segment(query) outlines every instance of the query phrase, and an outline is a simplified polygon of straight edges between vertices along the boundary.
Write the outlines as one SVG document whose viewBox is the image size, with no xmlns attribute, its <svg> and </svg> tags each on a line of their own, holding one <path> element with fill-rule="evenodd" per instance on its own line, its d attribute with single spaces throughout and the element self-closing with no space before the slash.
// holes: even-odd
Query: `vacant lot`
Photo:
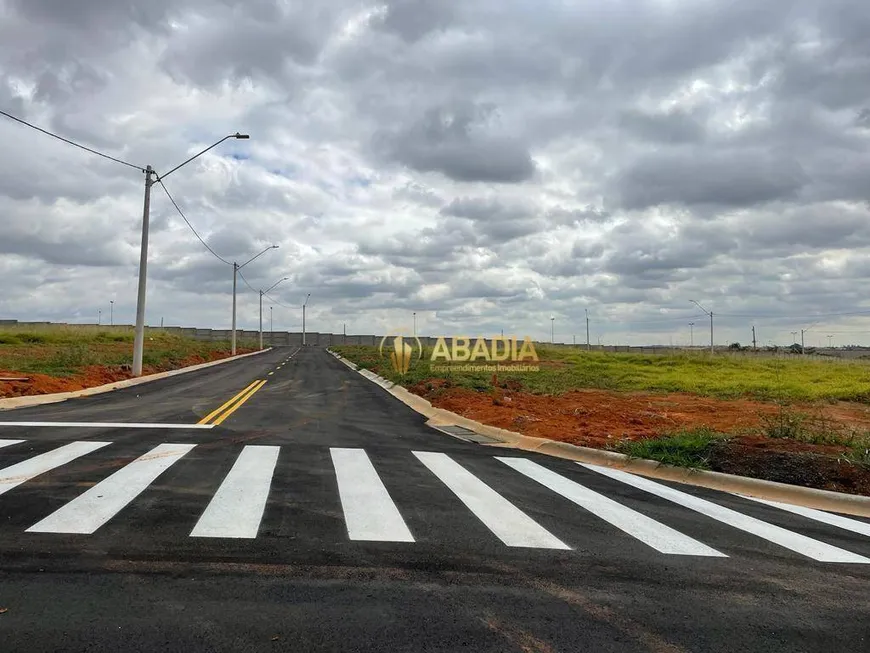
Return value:
<svg viewBox="0 0 870 653">
<path fill-rule="evenodd" d="M 0 397 L 6 397 L 75 390 L 125 379 L 131 377 L 130 366 L 132 362 L 133 332 L 131 328 L 105 328 L 62 326 L 47 326 L 39 329 L 0 328 L 0 378 L 26 377 L 26 381 L 0 381 Z M 198 341 L 164 333 L 158 329 L 149 329 L 146 333 L 142 370 L 146 374 L 169 370 L 230 356 L 230 342 Z M 240 342 L 237 347 L 238 354 L 254 350 L 254 343 Z"/>
<path fill-rule="evenodd" d="M 756 358 L 718 354 L 647 355 L 595 353 L 561 348 L 539 349 L 541 371 L 516 374 L 433 373 L 428 366 L 428 351 L 404 377 L 397 375 L 374 347 L 336 347 L 337 352 L 429 399 L 433 404 L 481 422 L 523 433 L 678 464 L 842 491 L 870 494 L 870 364 L 858 361 L 849 362 L 792 358 Z"/>
</svg>

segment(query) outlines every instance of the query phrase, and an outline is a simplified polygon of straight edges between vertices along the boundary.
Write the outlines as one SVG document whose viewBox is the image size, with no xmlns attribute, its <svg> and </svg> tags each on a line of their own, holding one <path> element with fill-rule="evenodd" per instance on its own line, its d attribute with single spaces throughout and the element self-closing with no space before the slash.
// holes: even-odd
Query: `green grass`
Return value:
<svg viewBox="0 0 870 653">
<path fill-rule="evenodd" d="M 660 437 L 635 441 L 623 441 L 616 445 L 613 449 L 632 458 L 647 459 L 678 466 L 699 469 L 710 469 L 709 458 L 712 447 L 718 442 L 723 441 L 724 435 L 707 428 L 687 430 Z"/>
<path fill-rule="evenodd" d="M 540 394 L 560 394 L 573 389 L 589 388 L 622 391 L 683 392 L 728 399 L 745 397 L 768 401 L 798 401 L 843 400 L 870 403 L 870 363 L 855 361 L 848 362 L 807 360 L 797 357 L 787 359 L 741 355 L 692 353 L 645 355 L 641 354 L 589 352 L 574 349 L 541 347 L 537 350 L 541 360 L 541 371 L 500 376 L 500 381 L 516 378 L 527 391 Z M 346 346 L 334 348 L 343 356 L 396 382 L 407 386 L 434 377 L 448 378 L 453 385 L 484 391 L 491 386 L 491 374 L 454 372 L 447 374 L 430 372 L 428 361 L 431 350 L 424 352 L 423 360 L 414 362 L 408 374 L 402 377 L 392 371 L 389 361 L 378 356 L 377 346 Z"/>
<path fill-rule="evenodd" d="M 122 366 L 132 364 L 133 329 L 129 328 L 57 326 L 48 326 L 35 328 L 0 327 L 0 370 L 28 374 L 44 374 L 61 377 L 75 375 L 90 365 Z M 231 343 L 220 341 L 199 341 L 164 332 L 159 329 L 147 329 L 143 358 L 144 366 L 162 370 L 175 369 L 186 359 L 197 356 L 207 360 L 216 352 L 229 355 Z M 237 348 L 242 351 L 254 349 L 256 342 L 240 341 Z"/>
</svg>

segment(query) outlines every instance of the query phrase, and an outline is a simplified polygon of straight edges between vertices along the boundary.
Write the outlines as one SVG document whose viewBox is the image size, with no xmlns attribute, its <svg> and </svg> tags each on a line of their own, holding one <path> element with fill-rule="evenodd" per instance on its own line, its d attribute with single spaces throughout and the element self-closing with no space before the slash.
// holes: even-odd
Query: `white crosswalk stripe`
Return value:
<svg viewBox="0 0 870 653">
<path fill-rule="evenodd" d="M 658 522 L 527 459 L 502 457 L 496 459 L 559 494 L 656 550 L 668 554 L 704 556 L 713 557 L 728 557 L 718 551 L 665 525 Z"/>
<path fill-rule="evenodd" d="M 60 447 L 0 470 L 0 495 L 40 475 L 70 462 L 81 456 L 111 444 L 107 442 L 77 441 Z"/>
<path fill-rule="evenodd" d="M 868 536 L 870 536 L 870 524 L 847 518 L 840 515 L 830 513 L 806 507 L 737 494 L 737 496 L 799 515 L 823 523 L 856 533 Z"/>
<path fill-rule="evenodd" d="M 800 554 L 822 562 L 855 563 L 870 564 L 870 559 L 813 539 L 735 511 L 720 505 L 655 482 L 643 477 L 633 475 L 619 470 L 583 463 L 576 463 L 585 468 L 667 500 L 743 531 L 757 536 Z"/>
<path fill-rule="evenodd" d="M 413 454 L 435 475 L 506 545 L 516 547 L 559 549 L 571 548 L 551 534 L 514 505 L 445 454 L 439 453 L 414 451 Z"/>
<path fill-rule="evenodd" d="M 383 484 L 365 451 L 360 449 L 342 448 L 331 448 L 330 451 L 336 475 L 341 502 L 349 537 L 353 540 L 406 542 L 413 542 L 414 538 Z"/>
<path fill-rule="evenodd" d="M 431 473 L 452 492 L 446 513 L 440 499 L 434 499 L 435 521 L 424 512 L 427 505 L 401 505 L 414 512 L 404 516 L 386 486 L 400 493 L 402 486 L 378 472 L 378 460 L 362 448 L 331 447 L 329 451 L 338 494 L 327 501 L 339 502 L 349 541 L 417 543 L 406 518 L 421 519 L 431 529 L 433 523 L 449 529 L 451 512 L 469 510 L 496 538 L 509 547 L 570 550 L 569 542 L 583 552 L 590 544 L 584 536 L 599 538 L 601 530 L 582 531 L 590 513 L 619 531 L 662 554 L 725 559 L 728 555 L 693 537 L 687 524 L 679 531 L 644 514 L 643 503 L 635 509 L 573 479 L 571 474 L 556 473 L 549 464 L 512 456 L 493 456 L 493 460 L 521 475 L 580 507 L 586 514 L 561 501 L 548 503 L 546 511 L 562 510 L 566 520 L 552 533 L 500 493 L 499 486 L 487 483 L 447 453 L 413 451 L 404 453 L 406 465 L 423 465 L 410 475 Z M 685 509 L 701 515 L 691 529 L 704 535 L 706 517 L 819 562 L 870 564 L 865 542 L 851 534 L 870 537 L 870 523 L 833 513 L 738 494 L 734 496 L 790 513 L 788 529 L 673 487 L 615 469 L 580 463 L 581 467 L 618 483 L 643 491 L 675 504 L 674 519 Z M 229 469 L 223 468 L 214 494 L 205 498 L 189 536 L 193 538 L 257 539 L 264 519 L 271 519 L 270 498 L 276 511 L 305 497 L 275 497 L 272 487 L 281 454 L 280 446 L 244 445 Z M 28 533 L 92 534 L 115 517 L 151 486 L 157 478 L 194 448 L 194 444 L 160 444 L 109 475 L 50 514 L 35 515 Z M 107 442 L 74 441 L 0 469 L 0 495 L 113 443 Z M 806 519 L 831 527 L 829 536 L 849 543 L 845 549 L 813 538 L 820 528 Z M 0 439 L 3 458 L 20 459 L 14 448 L 27 440 Z M 16 500 L 27 503 L 27 495 L 3 499 L 16 507 Z M 811 538 L 799 531 L 812 527 Z M 210 464 L 198 455 L 196 465 Z M 331 514 L 336 503 L 324 507 Z M 49 486 L 56 487 L 56 473 Z M 185 471 L 197 469 L 193 462 Z M 520 477 L 514 483 L 529 483 Z"/>
<path fill-rule="evenodd" d="M 163 472 L 197 445 L 191 444 L 161 444 L 142 456 L 133 461 L 82 494 L 27 530 L 29 532 L 84 534 L 91 534 L 108 521 L 142 492 Z"/>
<path fill-rule="evenodd" d="M 251 445 L 244 448 L 220 486 L 190 535 L 196 537 L 256 538 L 268 498 L 270 487 L 280 448 L 276 446 L 265 446 Z"/>
</svg>

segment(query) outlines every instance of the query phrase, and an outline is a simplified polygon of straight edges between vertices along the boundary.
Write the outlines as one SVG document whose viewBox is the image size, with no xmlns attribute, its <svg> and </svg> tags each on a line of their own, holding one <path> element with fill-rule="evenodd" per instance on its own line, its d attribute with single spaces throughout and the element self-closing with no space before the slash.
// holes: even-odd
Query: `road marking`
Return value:
<svg viewBox="0 0 870 653">
<path fill-rule="evenodd" d="M 244 448 L 190 534 L 193 537 L 256 538 L 267 501 L 280 447 L 272 446 L 249 445 Z"/>
<path fill-rule="evenodd" d="M 797 505 L 783 503 L 739 494 L 735 494 L 735 496 L 760 503 L 796 514 L 820 522 L 870 537 L 870 524 L 819 510 Z"/>
<path fill-rule="evenodd" d="M 412 451 L 412 453 L 456 495 L 503 543 L 509 546 L 554 549 L 571 549 L 514 505 L 445 454 L 441 453 Z"/>
<path fill-rule="evenodd" d="M 274 374 L 274 371 L 270 371 L 268 374 L 268 376 L 270 376 Z"/>
<path fill-rule="evenodd" d="M 241 398 L 254 386 L 256 385 L 258 381 L 254 381 L 236 395 L 203 418 L 197 424 L 204 424 L 208 422 Z"/>
<path fill-rule="evenodd" d="M 0 421 L 0 427 L 4 426 L 17 427 L 50 427 L 93 428 L 129 428 L 152 429 L 209 429 L 214 426 L 200 423 L 196 424 L 147 423 L 103 422 L 6 422 Z"/>
<path fill-rule="evenodd" d="M 718 557 L 728 557 L 700 542 L 554 472 L 530 460 L 520 458 L 496 457 L 496 459 L 557 493 L 656 550 L 666 554 Z"/>
<path fill-rule="evenodd" d="M 405 542 L 414 542 L 414 538 L 364 450 L 348 448 L 329 448 L 335 470 L 341 504 L 350 540 Z"/>
<path fill-rule="evenodd" d="M 224 421 L 246 402 L 254 394 L 266 384 L 266 380 L 260 381 L 242 397 L 239 400 L 236 404 L 232 406 L 213 422 L 215 426 L 220 424 Z"/>
<path fill-rule="evenodd" d="M 67 444 L 0 470 L 0 495 L 39 475 L 70 462 L 75 459 L 110 444 L 109 442 L 78 441 Z"/>
<path fill-rule="evenodd" d="M 27 529 L 27 532 L 91 534 L 108 521 L 140 494 L 161 474 L 197 445 L 191 444 L 161 444 L 142 456 L 131 462 L 36 524 Z"/>
<path fill-rule="evenodd" d="M 743 531 L 757 536 L 815 560 L 825 562 L 870 563 L 870 559 L 813 539 L 740 513 L 720 505 L 660 484 L 639 476 L 635 476 L 622 471 L 578 462 L 583 467 L 665 499 Z"/>
<path fill-rule="evenodd" d="M 24 442 L 26 440 L 16 440 L 0 439 L 0 448 L 17 444 Z"/>
</svg>

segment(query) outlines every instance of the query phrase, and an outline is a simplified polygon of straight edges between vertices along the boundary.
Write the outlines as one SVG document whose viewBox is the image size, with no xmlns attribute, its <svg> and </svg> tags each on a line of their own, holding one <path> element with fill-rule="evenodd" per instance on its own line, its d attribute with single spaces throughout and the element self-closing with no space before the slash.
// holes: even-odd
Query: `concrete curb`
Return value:
<svg viewBox="0 0 870 653">
<path fill-rule="evenodd" d="M 870 497 L 804 487 L 705 470 L 695 470 L 664 464 L 652 460 L 632 458 L 620 453 L 579 446 L 543 438 L 532 437 L 477 422 L 443 409 L 436 408 L 427 400 L 367 370 L 361 368 L 327 348 L 330 353 L 349 367 L 383 388 L 404 404 L 428 418 L 427 425 L 434 426 L 456 425 L 500 441 L 486 446 L 518 449 L 584 463 L 613 468 L 648 477 L 806 507 L 870 518 Z"/>
<path fill-rule="evenodd" d="M 20 408 L 61 402 L 70 399 L 95 395 L 142 384 L 166 378 L 211 367 L 240 359 L 265 353 L 272 350 L 271 347 L 261 350 L 178 369 L 111 383 L 76 391 L 0 399 L 0 412 Z"/>
</svg>

